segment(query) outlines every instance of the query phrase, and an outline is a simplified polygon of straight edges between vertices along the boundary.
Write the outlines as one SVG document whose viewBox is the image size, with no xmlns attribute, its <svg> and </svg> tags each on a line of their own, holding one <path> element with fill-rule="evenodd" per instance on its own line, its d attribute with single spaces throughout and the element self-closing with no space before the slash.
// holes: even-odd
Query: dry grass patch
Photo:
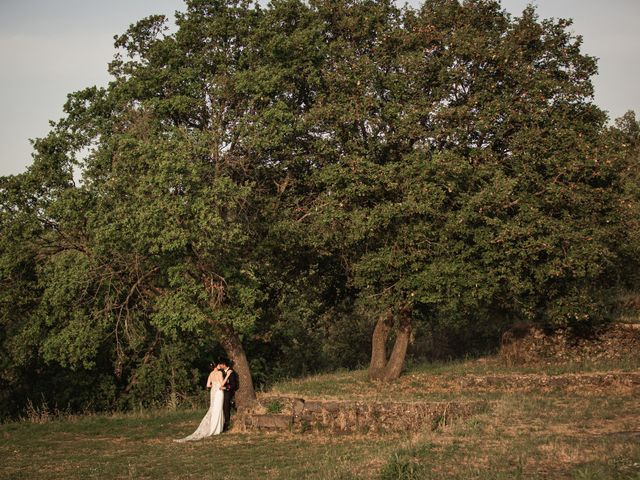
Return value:
<svg viewBox="0 0 640 480">
<path fill-rule="evenodd" d="M 271 394 L 335 400 L 406 401 L 440 401 L 489 400 L 492 408 L 473 417 L 407 434 L 350 434 L 232 433 L 190 444 L 175 445 L 171 440 L 194 430 L 205 410 L 153 411 L 124 414 L 53 419 L 45 423 L 20 422 L 0 425 L 0 478 L 43 479 L 157 479 L 222 478 L 233 480 L 296 478 L 334 480 L 356 479 L 396 480 L 421 479 L 557 479 L 640 480 L 640 387 L 636 384 L 581 384 L 572 380 L 569 387 L 542 387 L 531 371 L 505 367 L 494 359 L 489 360 L 418 366 L 391 386 L 369 384 L 364 371 L 323 375 L 279 384 Z M 540 373 L 580 377 L 588 372 L 544 368 Z M 526 388 L 503 379 L 533 378 Z M 468 382 L 473 377 L 501 377 L 500 381 Z"/>
<path fill-rule="evenodd" d="M 568 397 L 561 391 L 550 396 L 545 394 L 508 396 L 497 402 L 492 411 L 448 428 L 439 434 L 430 434 L 423 438 L 424 445 L 431 445 L 427 455 L 418 455 L 404 452 L 400 459 L 392 458 L 388 463 L 396 465 L 412 463 L 422 469 L 419 474 L 401 476 L 397 478 L 449 479 L 466 478 L 623 478 L 640 479 L 640 443 L 634 433 L 629 435 L 629 429 L 639 427 L 640 405 L 636 396 L 619 398 L 612 402 L 610 398 L 593 396 Z M 612 406 L 618 407 L 606 419 L 600 415 Z M 396 474 L 403 469 L 396 467 Z"/>
</svg>

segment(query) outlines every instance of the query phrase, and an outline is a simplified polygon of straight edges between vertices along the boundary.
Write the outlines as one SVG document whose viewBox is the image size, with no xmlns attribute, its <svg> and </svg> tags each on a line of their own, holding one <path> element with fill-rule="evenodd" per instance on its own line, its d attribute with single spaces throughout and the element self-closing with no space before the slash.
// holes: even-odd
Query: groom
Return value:
<svg viewBox="0 0 640 480">
<path fill-rule="evenodd" d="M 224 423 L 223 432 L 228 431 L 230 424 L 231 408 L 234 403 L 234 396 L 239 384 L 237 373 L 231 369 L 228 361 L 222 360 L 219 365 L 225 379 L 229 373 L 229 378 L 222 388 L 224 391 L 223 410 L 224 418 Z"/>
</svg>

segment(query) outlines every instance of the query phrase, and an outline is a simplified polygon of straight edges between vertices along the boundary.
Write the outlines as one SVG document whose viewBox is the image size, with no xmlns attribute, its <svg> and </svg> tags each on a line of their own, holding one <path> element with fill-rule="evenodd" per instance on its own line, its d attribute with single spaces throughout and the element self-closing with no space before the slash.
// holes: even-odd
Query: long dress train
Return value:
<svg viewBox="0 0 640 480">
<path fill-rule="evenodd" d="M 224 397 L 224 392 L 220 388 L 220 383 L 213 383 L 210 392 L 210 407 L 196 430 L 190 435 L 181 439 L 173 440 L 176 442 L 183 442 L 199 440 L 206 437 L 219 434 L 222 432 L 224 425 L 223 405 Z"/>
</svg>

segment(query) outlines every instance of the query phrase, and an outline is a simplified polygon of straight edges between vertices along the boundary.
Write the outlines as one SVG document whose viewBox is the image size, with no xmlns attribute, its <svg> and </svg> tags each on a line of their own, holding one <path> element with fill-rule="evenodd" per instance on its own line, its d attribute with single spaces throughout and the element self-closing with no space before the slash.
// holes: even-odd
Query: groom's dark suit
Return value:
<svg viewBox="0 0 640 480">
<path fill-rule="evenodd" d="M 223 431 L 228 430 L 230 424 L 231 408 L 236 390 L 237 390 L 239 385 L 238 376 L 236 372 L 227 367 L 227 369 L 223 372 L 223 377 L 227 377 L 226 376 L 230 369 L 232 371 L 224 387 L 223 413 L 224 415 L 224 424 Z"/>
</svg>

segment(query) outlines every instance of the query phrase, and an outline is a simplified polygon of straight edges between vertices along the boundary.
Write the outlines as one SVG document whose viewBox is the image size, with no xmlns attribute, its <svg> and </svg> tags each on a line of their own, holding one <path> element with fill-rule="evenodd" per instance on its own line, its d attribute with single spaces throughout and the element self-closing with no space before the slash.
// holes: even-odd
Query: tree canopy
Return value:
<svg viewBox="0 0 640 480">
<path fill-rule="evenodd" d="M 118 408 L 174 402 L 195 391 L 206 363 L 223 353 L 233 360 L 240 376 L 239 403 L 249 406 L 255 398 L 253 381 L 369 362 L 371 379 L 391 381 L 399 375 L 412 341 L 424 328 L 439 328 L 452 337 L 466 331 L 491 343 L 504 329 L 521 320 L 555 326 L 593 325 L 610 317 L 612 299 L 620 288 L 635 288 L 638 245 L 638 124 L 632 112 L 608 127 L 606 114 L 592 102 L 596 60 L 581 52 L 581 38 L 571 35 L 569 20 L 541 20 L 532 6 L 513 18 L 494 0 L 426 0 L 419 8 L 399 7 L 389 0 L 276 0 L 266 6 L 241 0 L 188 0 L 171 32 L 163 15 L 144 18 L 114 39 L 119 52 L 108 67 L 113 79 L 105 88 L 90 87 L 69 95 L 64 114 L 47 136 L 34 142 L 34 162 L 25 174 L 1 178 L 0 307 L 1 415 L 14 413 L 29 399 L 41 398 L 71 408 Z"/>
</svg>

